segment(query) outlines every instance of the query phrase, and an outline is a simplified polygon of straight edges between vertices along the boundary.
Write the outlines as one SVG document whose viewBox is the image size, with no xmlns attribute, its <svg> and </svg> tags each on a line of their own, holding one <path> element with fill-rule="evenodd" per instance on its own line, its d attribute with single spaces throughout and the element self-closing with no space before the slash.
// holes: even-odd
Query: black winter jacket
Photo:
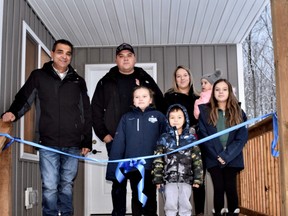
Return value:
<svg viewBox="0 0 288 216">
<path fill-rule="evenodd" d="M 95 90 L 92 101 L 92 110 L 93 128 L 96 134 L 100 140 L 103 140 L 105 136 L 109 134 L 114 137 L 116 129 L 121 117 L 125 113 L 121 113 L 118 107 L 120 103 L 119 90 L 118 92 L 117 81 L 118 83 L 117 74 L 120 72 L 117 66 L 113 67 L 110 70 L 98 83 Z M 141 85 L 145 86 L 151 89 L 155 93 L 154 98 L 155 103 L 157 110 L 164 111 L 164 102 L 163 95 L 161 91 L 151 76 L 141 68 L 137 67 L 134 67 L 135 78 L 139 80 Z M 127 107 L 127 112 L 131 105 L 130 103 Z M 131 98 L 132 94 L 133 89 L 131 89 Z M 136 88 L 136 82 L 135 85 Z"/>
<path fill-rule="evenodd" d="M 248 130 L 246 126 L 237 129 L 233 131 L 229 132 L 226 148 L 224 149 L 220 141 L 219 137 L 209 140 L 202 144 L 204 148 L 203 147 L 205 157 L 204 157 L 207 165 L 207 169 L 217 166 L 222 167 L 230 167 L 239 168 L 239 170 L 244 169 L 244 160 L 242 151 L 248 139 Z M 209 104 L 202 104 L 198 106 L 200 111 L 199 120 L 199 132 L 200 138 L 204 138 L 208 136 L 212 135 L 218 132 L 216 127 L 208 123 L 209 115 L 210 111 Z M 218 160 L 218 155 L 227 163 L 224 165 L 220 164 Z M 243 122 L 247 120 L 246 115 L 242 109 L 242 114 Z"/>
<path fill-rule="evenodd" d="M 193 87 L 191 86 L 190 88 L 189 95 L 184 94 L 182 93 L 176 92 L 172 89 L 170 89 L 165 93 L 164 98 L 166 104 L 166 108 L 165 113 L 170 105 L 176 104 L 180 104 L 184 106 L 187 110 L 189 117 L 190 122 L 190 126 L 194 126 L 197 125 L 198 121 L 195 119 L 194 114 L 194 104 L 196 100 L 196 99 L 200 98 L 193 92 Z"/>
<path fill-rule="evenodd" d="M 91 149 L 92 147 L 92 133 L 91 110 L 89 98 L 87 94 L 87 87 L 84 79 L 77 74 L 73 68 L 69 65 L 69 69 L 66 76 L 62 81 L 52 66 L 53 61 L 51 61 L 44 64 L 43 68 L 32 71 L 29 77 L 23 86 L 16 95 L 14 101 L 7 112 L 12 112 L 15 116 L 17 120 L 29 110 L 34 101 L 36 106 L 36 133 L 40 133 L 35 140 L 46 146 L 73 147 L 85 147 Z"/>
</svg>

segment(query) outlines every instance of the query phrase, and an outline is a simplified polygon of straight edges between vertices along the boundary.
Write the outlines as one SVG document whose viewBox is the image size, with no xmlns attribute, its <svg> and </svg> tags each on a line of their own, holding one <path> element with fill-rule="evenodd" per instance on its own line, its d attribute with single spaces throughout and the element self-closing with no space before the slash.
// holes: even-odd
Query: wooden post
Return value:
<svg viewBox="0 0 288 216">
<path fill-rule="evenodd" d="M 288 99 L 287 95 L 288 91 L 288 0 L 271 0 L 272 22 L 273 34 L 274 52 L 276 75 L 276 83 L 277 105 L 277 110 L 279 126 L 280 160 L 280 166 L 281 198 L 281 215 L 288 215 L 288 171 L 287 167 L 288 161 Z"/>
<path fill-rule="evenodd" d="M 11 216 L 12 214 L 11 207 L 12 209 L 12 195 L 11 191 L 12 173 L 11 171 L 12 167 L 12 152 L 11 148 L 9 148 L 2 152 L 1 151 L 6 141 L 6 137 L 0 136 L 0 189 L 0 215 Z M 1 118 L 0 120 L 0 133 L 2 133 L 7 134 L 11 132 L 12 128 L 12 124 L 10 123 L 3 123 Z"/>
</svg>

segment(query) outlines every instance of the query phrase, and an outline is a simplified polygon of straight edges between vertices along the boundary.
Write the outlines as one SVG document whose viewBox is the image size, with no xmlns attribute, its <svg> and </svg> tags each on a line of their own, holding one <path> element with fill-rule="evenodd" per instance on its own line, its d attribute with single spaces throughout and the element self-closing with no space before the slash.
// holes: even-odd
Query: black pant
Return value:
<svg viewBox="0 0 288 216">
<path fill-rule="evenodd" d="M 125 179 L 120 183 L 116 180 L 113 181 L 111 195 L 112 195 L 112 199 L 113 207 L 112 216 L 125 216 L 126 210 L 126 197 L 127 189 L 126 191 L 127 183 L 127 179 Z"/>
<path fill-rule="evenodd" d="M 208 170 L 211 175 L 211 177 L 214 189 L 214 208 L 216 213 L 220 213 L 221 209 L 224 208 L 224 195 L 226 192 L 228 208 L 229 212 L 234 212 L 234 210 L 238 208 L 238 202 L 237 185 L 236 178 L 239 171 L 239 169 L 237 168 L 229 167 L 221 168 L 217 166 L 209 169 Z"/>
<path fill-rule="evenodd" d="M 198 187 L 200 188 L 197 188 L 193 187 L 193 191 L 194 205 L 196 215 L 202 213 L 204 214 L 205 202 L 205 181 L 203 181 L 203 184 Z M 205 177 L 206 171 L 204 171 L 203 175 L 205 179 Z"/>
<path fill-rule="evenodd" d="M 137 189 L 138 184 L 141 179 L 141 175 L 139 171 L 133 171 L 126 174 L 127 179 L 131 180 L 130 181 L 131 188 L 132 192 L 132 215 L 135 216 L 147 215 L 148 216 L 157 216 L 157 203 L 156 190 L 156 186 L 152 183 L 152 179 L 151 170 L 145 170 L 145 174 L 144 185 L 143 193 L 147 196 L 147 200 L 146 204 L 143 208 L 141 203 L 138 199 L 138 187 Z"/>
<path fill-rule="evenodd" d="M 205 197 L 206 193 L 205 188 L 205 183 L 206 169 L 205 156 L 205 152 L 202 145 L 199 145 L 199 147 L 201 151 L 202 158 L 203 172 L 203 184 L 199 186 L 199 188 L 192 187 L 193 191 L 194 205 L 196 215 L 202 213 L 204 214 L 205 202 Z"/>
</svg>

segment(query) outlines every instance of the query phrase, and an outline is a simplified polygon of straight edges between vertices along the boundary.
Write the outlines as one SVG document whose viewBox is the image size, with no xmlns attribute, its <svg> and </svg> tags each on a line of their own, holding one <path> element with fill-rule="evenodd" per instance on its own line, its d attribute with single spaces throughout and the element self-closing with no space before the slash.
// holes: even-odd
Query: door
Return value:
<svg viewBox="0 0 288 216">
<path fill-rule="evenodd" d="M 89 216 L 95 214 L 111 214 L 112 210 L 112 204 L 111 193 L 112 183 L 105 180 L 106 168 L 107 163 L 97 163 L 85 161 L 85 194 L 84 196 L 85 216 Z M 115 64 L 96 64 L 90 65 L 85 65 L 85 78 L 87 85 L 89 95 L 91 100 L 97 84 L 100 79 L 108 72 L 111 67 L 115 66 Z M 94 158 L 101 161 L 108 160 L 106 148 L 104 143 L 100 141 L 93 131 L 93 144 L 92 148 L 95 154 L 90 154 L 88 157 Z M 157 76 L 156 69 L 157 66 L 156 63 L 146 63 L 144 64 L 137 64 L 135 65 L 141 67 L 145 70 L 153 77 L 155 81 Z M 128 183 L 127 190 L 127 214 L 131 213 L 131 191 Z"/>
</svg>

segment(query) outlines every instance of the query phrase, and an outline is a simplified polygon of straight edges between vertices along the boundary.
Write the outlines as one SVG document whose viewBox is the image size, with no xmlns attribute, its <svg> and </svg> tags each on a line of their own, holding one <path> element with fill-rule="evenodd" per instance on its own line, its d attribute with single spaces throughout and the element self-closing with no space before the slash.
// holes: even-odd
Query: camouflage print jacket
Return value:
<svg viewBox="0 0 288 216">
<path fill-rule="evenodd" d="M 203 184 L 203 169 L 200 148 L 197 146 L 193 146 L 189 148 L 173 153 L 169 154 L 169 152 L 173 151 L 178 148 L 188 145 L 197 140 L 196 139 L 193 134 L 189 133 L 189 120 L 186 108 L 178 104 L 176 104 L 169 107 L 167 114 L 167 118 L 168 132 L 161 135 L 158 141 L 156 146 L 155 155 L 167 154 L 163 157 L 156 158 L 153 162 L 153 168 L 152 173 L 154 176 L 153 181 L 155 184 L 170 183 L 177 183 L 199 184 Z M 183 111 L 185 115 L 186 121 L 184 125 L 182 135 L 181 133 L 178 137 L 175 132 L 168 122 L 169 112 L 173 106 L 179 106 Z"/>
</svg>

